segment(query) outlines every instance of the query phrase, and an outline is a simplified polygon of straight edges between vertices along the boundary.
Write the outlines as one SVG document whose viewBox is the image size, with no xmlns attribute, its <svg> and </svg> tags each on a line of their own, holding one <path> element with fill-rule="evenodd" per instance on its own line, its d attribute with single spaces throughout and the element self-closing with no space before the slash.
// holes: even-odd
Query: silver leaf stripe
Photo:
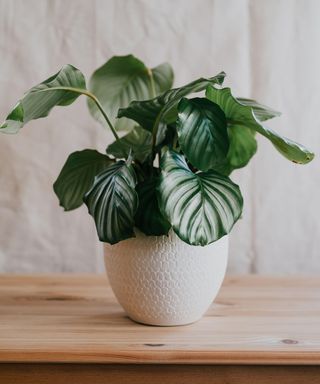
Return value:
<svg viewBox="0 0 320 384">
<path fill-rule="evenodd" d="M 195 174 L 190 171 L 183 157 L 172 151 L 167 151 L 163 157 L 161 166 L 162 170 L 160 184 L 158 189 L 160 207 L 163 213 L 171 223 L 174 230 L 181 239 L 186 242 L 193 245 L 205 245 L 215 241 L 230 232 L 234 224 L 241 215 L 243 200 L 238 186 L 232 182 L 229 178 L 221 175 L 214 171 L 202 172 Z"/>
<path fill-rule="evenodd" d="M 136 181 L 136 177 L 132 166 L 120 161 L 99 174 L 95 179 L 93 186 L 85 196 L 84 201 L 88 207 L 89 212 L 94 218 L 98 234 L 100 240 L 113 244 L 125 239 L 133 236 L 134 217 L 138 204 L 138 198 L 135 189 Z"/>
<path fill-rule="evenodd" d="M 214 168 L 214 166 L 222 162 L 225 158 L 227 154 L 229 146 L 229 142 L 227 128 L 227 122 L 223 111 L 214 103 L 206 99 L 201 99 L 195 98 L 193 99 L 182 99 L 178 106 L 178 111 L 177 130 L 179 138 L 179 143 L 184 153 L 193 166 L 203 171 Z"/>
</svg>

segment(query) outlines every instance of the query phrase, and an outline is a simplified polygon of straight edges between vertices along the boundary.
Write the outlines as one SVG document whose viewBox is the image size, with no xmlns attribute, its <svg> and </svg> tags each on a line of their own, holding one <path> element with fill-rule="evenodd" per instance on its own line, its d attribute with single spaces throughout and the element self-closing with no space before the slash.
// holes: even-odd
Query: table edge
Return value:
<svg viewBox="0 0 320 384">
<path fill-rule="evenodd" d="M 227 351 L 167 351 L 135 351 L 116 350 L 112 352 L 100 353 L 87 353 L 65 352 L 62 356 L 61 352 L 28 352 L 26 357 L 26 351 L 6 351 L 0 352 L 0 363 L 72 363 L 89 364 L 93 363 L 112 364 L 169 364 L 192 365 L 196 364 L 205 365 L 320 365 L 320 351 L 294 351 L 290 352 L 286 351 Z"/>
</svg>

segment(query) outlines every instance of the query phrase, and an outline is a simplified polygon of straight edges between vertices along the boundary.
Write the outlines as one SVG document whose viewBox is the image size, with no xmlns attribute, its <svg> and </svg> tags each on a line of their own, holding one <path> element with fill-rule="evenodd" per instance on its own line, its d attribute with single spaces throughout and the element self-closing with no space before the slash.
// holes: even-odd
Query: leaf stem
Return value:
<svg viewBox="0 0 320 384">
<path fill-rule="evenodd" d="M 114 136 L 116 140 L 119 140 L 119 137 L 116 131 L 107 115 L 98 99 L 92 94 L 88 94 L 87 96 L 91 98 L 96 104 L 101 113 L 105 119 Z"/>
<path fill-rule="evenodd" d="M 173 139 L 172 147 L 175 151 L 177 148 L 178 141 L 178 137 L 177 133 L 176 133 Z"/>
<path fill-rule="evenodd" d="M 154 159 L 155 153 L 156 140 L 159 127 L 160 122 L 162 117 L 162 113 L 160 112 L 157 117 L 153 126 L 152 135 L 152 156 Z"/>
<path fill-rule="evenodd" d="M 117 141 L 118 139 L 119 141 L 119 137 L 109 118 L 103 108 L 101 104 L 95 95 L 88 91 L 84 89 L 79 88 L 65 87 L 61 86 L 59 87 L 55 87 L 43 89 L 38 91 L 39 92 L 50 91 L 59 90 L 63 90 L 79 94 L 82 94 L 88 97 L 94 101 L 97 107 L 103 116 L 112 132 Z"/>
</svg>

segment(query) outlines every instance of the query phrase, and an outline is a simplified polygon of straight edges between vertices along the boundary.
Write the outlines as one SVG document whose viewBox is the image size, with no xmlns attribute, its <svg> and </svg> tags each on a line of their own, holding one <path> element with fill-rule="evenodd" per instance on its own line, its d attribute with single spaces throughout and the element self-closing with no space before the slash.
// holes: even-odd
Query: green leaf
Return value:
<svg viewBox="0 0 320 384">
<path fill-rule="evenodd" d="M 181 239 L 186 242 L 193 245 L 206 245 L 217 240 L 229 232 L 241 214 L 243 202 L 239 187 L 228 178 L 214 171 L 201 172 L 194 174 L 188 167 L 182 155 L 172 151 L 167 151 L 162 158 L 161 165 L 162 170 L 160 178 L 160 182 L 158 190 L 159 194 L 159 203 L 160 209 L 170 222 L 174 230 Z"/>
<path fill-rule="evenodd" d="M 106 156 L 94 150 L 86 149 L 84 150 L 75 152 L 70 154 L 57 179 L 53 186 L 55 192 L 60 201 L 60 205 L 67 211 L 75 209 L 82 205 L 85 193 L 89 190 L 93 183 L 95 176 L 114 162 Z"/>
<path fill-rule="evenodd" d="M 135 216 L 135 222 L 137 227 L 145 234 L 149 236 L 156 236 L 167 235 L 171 227 L 171 225 L 164 217 L 160 211 L 157 199 L 156 188 L 158 182 L 156 177 L 153 177 L 138 184 L 136 188 L 139 198 L 139 206 Z"/>
<path fill-rule="evenodd" d="M 206 93 L 207 98 L 219 105 L 224 112 L 230 124 L 236 125 L 240 128 L 244 126 L 253 130 L 259 133 L 271 141 L 277 150 L 286 158 L 296 163 L 304 164 L 309 162 L 314 158 L 314 154 L 305 147 L 287 138 L 282 137 L 272 130 L 264 127 L 258 119 L 253 109 L 248 105 L 241 104 L 236 98 L 232 96 L 230 88 L 217 89 L 213 87 L 209 86 Z"/>
<path fill-rule="evenodd" d="M 281 115 L 281 113 L 265 105 L 261 104 L 256 101 L 252 99 L 242 98 L 237 98 L 238 101 L 242 104 L 251 107 L 255 115 L 259 121 L 263 121 L 268 120 Z"/>
<path fill-rule="evenodd" d="M 156 95 L 158 95 L 171 88 L 172 88 L 174 79 L 174 75 L 173 70 L 170 64 L 168 63 L 163 63 L 154 68 L 150 70 L 149 68 L 149 70 L 153 76 L 155 91 Z M 150 92 L 150 97 L 153 97 L 153 92 Z M 129 104 L 128 102 L 127 107 Z"/>
<path fill-rule="evenodd" d="M 136 126 L 133 130 L 118 140 L 115 141 L 107 147 L 107 153 L 119 159 L 128 157 L 131 150 L 132 150 L 133 158 L 143 163 L 151 153 L 152 141 L 152 135 L 147 131 L 143 129 L 139 126 Z"/>
<path fill-rule="evenodd" d="M 233 125 L 229 125 L 228 128 L 229 144 L 230 142 L 228 153 L 225 161 L 220 164 L 217 164 L 214 168 L 216 171 L 224 175 L 230 175 L 230 173 L 236 169 L 246 166 L 257 150 L 257 142 L 255 138 L 255 132 L 249 128 L 242 126 Z"/>
<path fill-rule="evenodd" d="M 120 161 L 112 165 L 95 177 L 94 184 L 84 197 L 84 201 L 88 208 L 90 214 L 94 219 L 99 239 L 104 242 L 114 244 L 120 241 L 134 236 L 133 228 L 134 226 L 134 217 L 138 204 L 138 197 L 135 189 L 136 183 L 136 176 L 132 166 L 123 161 Z"/>
<path fill-rule="evenodd" d="M 82 73 L 76 68 L 71 65 L 65 65 L 59 72 L 38 85 L 30 89 L 16 105 L 12 111 L 10 112 L 5 121 L 0 127 L 0 131 L 7 133 L 17 133 L 25 124 L 34 119 L 42 118 L 47 116 L 53 107 L 58 106 L 67 106 L 74 102 L 86 88 L 85 79 Z M 63 87 L 67 89 L 57 89 L 57 87 Z"/>
<path fill-rule="evenodd" d="M 220 74 L 208 79 L 201 78 L 190 83 L 182 87 L 168 90 L 161 95 L 150 100 L 140 101 L 132 101 L 129 106 L 130 107 L 120 109 L 118 113 L 118 118 L 126 117 L 135 121 L 141 125 L 145 129 L 152 133 L 155 122 L 163 120 L 166 124 L 175 123 L 177 116 L 177 106 L 181 99 L 189 94 L 204 90 L 209 84 L 222 84 L 225 75 L 222 71 Z"/>
<path fill-rule="evenodd" d="M 230 125 L 228 128 L 229 139 L 230 143 L 229 150 L 227 156 L 228 162 L 233 169 L 241 168 L 247 165 L 249 161 L 256 152 L 257 150 L 257 144 L 256 140 L 254 136 L 254 132 L 249 128 L 242 126 L 234 125 Z"/>
<path fill-rule="evenodd" d="M 132 100 L 141 100 L 148 99 L 172 87 L 173 81 L 173 71 L 170 65 L 167 63 L 162 64 L 155 68 L 151 69 L 147 68 L 144 63 L 132 55 L 126 56 L 115 56 L 94 72 L 89 83 L 89 89 L 97 96 L 101 103 L 103 108 L 114 125 L 116 130 L 131 130 L 135 124 L 131 121 L 126 119 L 116 120 L 117 112 L 120 107 L 127 107 Z M 93 117 L 99 121 L 104 125 L 105 123 L 95 104 L 90 100 L 88 100 L 89 109 Z"/>
<path fill-rule="evenodd" d="M 225 161 L 228 152 L 229 142 L 227 128 L 227 122 L 224 113 L 218 105 L 204 98 L 194 98 L 190 100 L 183 98 L 178 105 L 178 112 L 177 129 L 180 147 L 193 166 L 200 170 L 205 171 L 211 169 Z"/>
</svg>

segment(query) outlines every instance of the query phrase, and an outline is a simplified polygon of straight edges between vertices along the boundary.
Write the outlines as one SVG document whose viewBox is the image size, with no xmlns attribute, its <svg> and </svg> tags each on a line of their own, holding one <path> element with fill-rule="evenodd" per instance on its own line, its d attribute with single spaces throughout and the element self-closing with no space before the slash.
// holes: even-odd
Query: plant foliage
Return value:
<svg viewBox="0 0 320 384">
<path fill-rule="evenodd" d="M 278 116 L 278 112 L 254 100 L 234 97 L 229 88 L 221 88 L 225 76 L 223 72 L 210 78 L 200 78 L 178 88 L 172 88 L 174 75 L 171 66 L 165 63 L 151 69 L 133 55 L 113 57 L 93 73 L 87 90 L 84 75 L 72 65 L 65 65 L 59 72 L 26 92 L 8 115 L 0 128 L 3 133 L 15 133 L 32 120 L 44 117 L 56 106 L 66 106 L 72 103 L 81 95 L 87 96 L 89 110 L 93 117 L 112 131 L 115 141 L 107 146 L 105 154 L 89 149 L 72 153 L 68 158 L 54 184 L 54 190 L 63 208 L 68 211 L 77 208 L 84 202 L 94 220 L 100 241 L 112 244 L 133 237 L 137 228 L 147 235 L 167 235 L 171 229 L 187 244 L 204 246 L 229 233 L 242 212 L 243 201 L 239 187 L 228 177 L 234 170 L 246 166 L 257 150 L 256 133 L 266 137 L 284 157 L 296 163 L 305 164 L 313 160 L 314 154 L 303 146 L 278 134 L 265 126 L 265 121 Z M 205 90 L 205 97 L 191 97 L 191 95 Z M 117 131 L 127 131 L 121 138 Z"/>
</svg>

